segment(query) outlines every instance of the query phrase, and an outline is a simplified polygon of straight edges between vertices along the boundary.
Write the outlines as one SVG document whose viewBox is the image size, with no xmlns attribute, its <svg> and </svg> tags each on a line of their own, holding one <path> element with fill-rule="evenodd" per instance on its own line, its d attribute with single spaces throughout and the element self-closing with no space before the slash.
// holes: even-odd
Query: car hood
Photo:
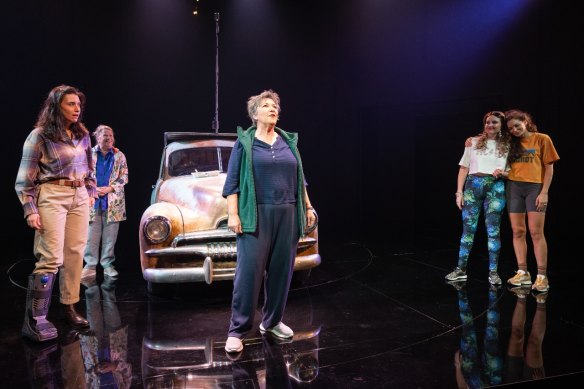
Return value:
<svg viewBox="0 0 584 389">
<path fill-rule="evenodd" d="M 222 192 L 226 176 L 223 172 L 215 176 L 197 178 L 193 176 L 188 176 L 174 177 L 167 180 L 161 185 L 157 201 L 171 203 L 199 213 L 226 213 L 226 201 L 222 196 Z"/>
</svg>

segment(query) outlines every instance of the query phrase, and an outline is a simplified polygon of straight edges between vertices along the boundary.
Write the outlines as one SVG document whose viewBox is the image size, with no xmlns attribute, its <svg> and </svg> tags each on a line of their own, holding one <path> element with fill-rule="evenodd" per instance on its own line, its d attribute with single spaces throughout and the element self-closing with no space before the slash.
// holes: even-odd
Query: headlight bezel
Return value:
<svg viewBox="0 0 584 389">
<path fill-rule="evenodd" d="M 169 219 L 163 216 L 151 216 L 144 222 L 142 230 L 144 238 L 149 242 L 153 244 L 158 244 L 166 241 L 171 234 L 172 230 L 172 226 Z"/>
</svg>

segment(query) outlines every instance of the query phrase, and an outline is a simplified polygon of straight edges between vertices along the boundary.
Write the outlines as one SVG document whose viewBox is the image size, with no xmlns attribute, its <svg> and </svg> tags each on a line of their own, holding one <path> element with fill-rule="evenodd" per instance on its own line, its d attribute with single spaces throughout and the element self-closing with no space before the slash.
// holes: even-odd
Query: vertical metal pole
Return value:
<svg viewBox="0 0 584 389">
<path fill-rule="evenodd" d="M 217 134 L 219 130 L 218 95 L 219 71 L 219 61 L 218 63 L 219 55 L 219 12 L 215 12 L 214 16 L 216 28 L 216 50 L 215 73 L 215 114 L 212 127 Z M 224 172 L 223 168 L 223 164 L 221 148 L 217 146 L 217 155 L 219 170 L 220 172 Z"/>
<path fill-rule="evenodd" d="M 216 46 L 215 81 L 215 114 L 213 122 L 212 127 L 217 134 L 219 130 L 218 97 L 219 70 L 219 65 L 218 61 L 219 55 L 219 12 L 215 12 L 214 16 L 215 20 L 216 28 Z"/>
</svg>

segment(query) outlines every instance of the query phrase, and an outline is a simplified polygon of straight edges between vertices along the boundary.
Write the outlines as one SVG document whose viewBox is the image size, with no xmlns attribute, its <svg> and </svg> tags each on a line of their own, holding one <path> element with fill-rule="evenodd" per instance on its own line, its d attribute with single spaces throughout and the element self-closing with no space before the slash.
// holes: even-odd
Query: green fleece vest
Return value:
<svg viewBox="0 0 584 389">
<path fill-rule="evenodd" d="M 252 156 L 252 147 L 256 129 L 255 125 L 244 131 L 243 128 L 238 126 L 237 129 L 238 138 L 242 146 L 243 151 L 239 179 L 240 192 L 238 198 L 238 210 L 243 232 L 252 233 L 256 231 L 257 225 L 257 202 L 254 182 Z M 306 214 L 304 177 L 301 159 L 297 146 L 298 137 L 298 133 L 290 133 L 276 127 L 275 130 L 289 146 L 297 161 L 297 175 L 298 179 L 297 186 L 297 214 L 299 230 L 299 236 L 303 236 L 306 226 Z"/>
</svg>

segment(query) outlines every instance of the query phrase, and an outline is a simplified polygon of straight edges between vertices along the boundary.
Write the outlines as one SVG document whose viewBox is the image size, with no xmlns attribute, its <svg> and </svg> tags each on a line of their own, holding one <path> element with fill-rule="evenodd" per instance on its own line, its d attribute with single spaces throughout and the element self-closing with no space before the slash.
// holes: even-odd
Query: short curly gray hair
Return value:
<svg viewBox="0 0 584 389">
<path fill-rule="evenodd" d="M 97 140 L 100 135 L 106 130 L 110 130 L 114 136 L 114 145 L 115 143 L 115 134 L 112 128 L 111 127 L 106 125 L 101 124 L 99 125 L 98 125 L 94 132 L 92 134 L 96 140 Z"/>
<path fill-rule="evenodd" d="M 258 95 L 252 96 L 248 98 L 247 105 L 248 115 L 252 121 L 252 125 L 256 125 L 258 120 L 254 119 L 255 114 L 256 115 L 258 107 L 259 107 L 263 99 L 267 99 L 267 98 L 271 99 L 276 103 L 278 111 L 278 115 L 281 111 L 279 95 L 274 91 L 270 89 L 271 90 L 265 90 Z"/>
</svg>

